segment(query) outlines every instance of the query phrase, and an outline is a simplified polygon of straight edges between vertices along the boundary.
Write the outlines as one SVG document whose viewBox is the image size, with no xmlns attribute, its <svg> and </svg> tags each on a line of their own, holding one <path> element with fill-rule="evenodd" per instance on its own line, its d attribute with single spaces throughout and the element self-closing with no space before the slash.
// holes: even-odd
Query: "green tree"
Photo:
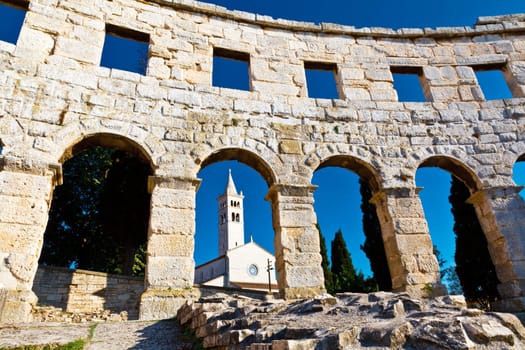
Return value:
<svg viewBox="0 0 525 350">
<path fill-rule="evenodd" d="M 361 197 L 362 199 L 361 208 L 363 215 L 362 221 L 365 238 L 365 242 L 360 247 L 369 259 L 374 280 L 377 285 L 379 290 L 388 291 L 392 290 L 392 282 L 383 242 L 380 224 L 377 216 L 376 207 L 370 201 L 372 197 L 372 192 L 367 182 L 362 178 L 359 179 Z"/>
<path fill-rule="evenodd" d="M 331 268 L 334 292 L 368 292 L 376 289 L 374 280 L 365 280 L 364 276 L 361 271 L 357 273 L 354 267 L 341 230 L 338 230 L 335 235 L 334 239 L 331 243 Z"/>
<path fill-rule="evenodd" d="M 441 280 L 445 285 L 448 291 L 448 293 L 453 294 L 459 295 L 463 294 L 457 273 L 456 272 L 456 266 L 454 265 L 446 267 L 446 260 L 438 249 L 436 245 L 433 245 L 433 252 L 436 257 L 440 270 L 440 274 Z"/>
<path fill-rule="evenodd" d="M 114 273 L 132 273 L 132 264 L 135 249 L 146 241 L 146 230 L 149 213 L 149 197 L 146 191 L 146 175 L 149 170 L 149 166 L 125 152 L 110 148 L 94 147 L 78 154 L 63 164 L 64 182 L 61 186 L 57 186 L 54 191 L 40 260 L 42 264 L 86 269 Z M 133 252 L 129 247 L 135 245 Z"/>
<path fill-rule="evenodd" d="M 452 176 L 451 187 L 451 193 L 449 197 L 449 201 L 452 206 L 452 213 L 455 220 L 454 229 L 456 237 L 456 249 L 455 253 L 456 271 L 465 297 L 468 302 L 474 302 L 479 304 L 484 307 L 490 308 L 490 303 L 498 299 L 499 295 L 497 289 L 499 282 L 497 275 L 488 250 L 488 244 L 485 236 L 479 223 L 474 207 L 465 201 L 470 197 L 470 192 L 464 183 Z"/>
<path fill-rule="evenodd" d="M 105 234 L 113 238 L 117 247 L 119 260 L 118 264 L 123 274 L 132 275 L 134 270 L 135 257 L 138 248 L 146 243 L 149 212 L 150 195 L 147 191 L 147 180 L 149 173 L 149 167 L 132 155 L 124 151 L 116 150 L 112 154 L 111 166 L 108 170 L 101 196 L 101 216 L 102 224 Z"/>
<path fill-rule="evenodd" d="M 325 239 L 321 232 L 319 224 L 316 224 L 319 233 L 320 247 L 320 252 L 322 259 L 321 263 L 323 271 L 325 283 L 325 287 L 328 293 L 332 294 L 335 293 L 333 282 L 332 273 L 330 269 L 330 263 L 328 257 Z"/>
</svg>

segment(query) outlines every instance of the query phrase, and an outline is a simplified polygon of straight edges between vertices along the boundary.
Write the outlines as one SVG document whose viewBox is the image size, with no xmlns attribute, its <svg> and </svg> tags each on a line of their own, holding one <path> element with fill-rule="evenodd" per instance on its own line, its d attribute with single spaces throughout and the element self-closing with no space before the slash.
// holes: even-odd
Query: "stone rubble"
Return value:
<svg viewBox="0 0 525 350">
<path fill-rule="evenodd" d="M 355 349 L 525 349 L 525 329 L 519 319 L 511 314 L 491 312 L 467 308 L 463 296 L 450 296 L 422 299 L 415 299 L 404 293 L 399 294 L 382 292 L 368 294 L 344 293 L 334 297 L 327 294 L 313 298 L 293 301 L 277 300 L 260 300 L 223 294 L 200 298 L 199 302 L 187 303 L 179 310 L 177 318 L 181 324 L 194 330 L 196 336 L 201 339 L 205 349 L 288 350 L 314 349 L 318 350 Z"/>
<path fill-rule="evenodd" d="M 35 306 L 32 313 L 34 323 L 35 322 L 49 322 L 72 323 L 101 322 L 122 322 L 128 320 L 128 314 L 125 310 L 119 313 L 114 313 L 109 310 L 102 310 L 90 312 L 67 312 L 62 310 L 62 309 L 51 306 Z"/>
</svg>

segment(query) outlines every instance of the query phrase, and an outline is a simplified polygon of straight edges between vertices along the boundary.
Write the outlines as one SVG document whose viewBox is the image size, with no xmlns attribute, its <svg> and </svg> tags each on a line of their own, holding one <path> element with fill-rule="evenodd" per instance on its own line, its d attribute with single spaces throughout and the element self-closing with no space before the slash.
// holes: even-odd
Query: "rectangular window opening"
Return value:
<svg viewBox="0 0 525 350">
<path fill-rule="evenodd" d="M 13 1 L 0 1 L 0 40 L 11 43 L 16 45 L 19 36 L 25 17 L 28 7 L 29 2 L 23 1 L 11 0 Z"/>
<path fill-rule="evenodd" d="M 398 96 L 398 102 L 427 102 L 422 81 L 423 72 L 421 67 L 392 66 L 391 70 L 393 78 L 393 84 Z"/>
<path fill-rule="evenodd" d="M 308 97 L 314 98 L 333 99 L 339 99 L 341 98 L 339 93 L 336 80 L 337 66 L 335 63 L 319 62 L 306 62 L 305 60 L 304 65 Z"/>
<path fill-rule="evenodd" d="M 101 66 L 118 69 L 145 75 L 147 67 L 149 46 L 149 34 L 144 33 L 129 29 L 106 24 L 106 35 L 103 48 L 101 62 Z"/>
<path fill-rule="evenodd" d="M 213 51 L 212 85 L 218 87 L 228 88 L 247 91 L 250 91 L 250 76 L 249 72 L 250 56 L 248 53 L 241 52 L 215 47 Z"/>
<path fill-rule="evenodd" d="M 485 99 L 486 100 L 494 100 L 512 98 L 513 95 L 505 76 L 505 65 L 480 65 L 472 67 L 476 76 L 477 81 Z"/>
</svg>

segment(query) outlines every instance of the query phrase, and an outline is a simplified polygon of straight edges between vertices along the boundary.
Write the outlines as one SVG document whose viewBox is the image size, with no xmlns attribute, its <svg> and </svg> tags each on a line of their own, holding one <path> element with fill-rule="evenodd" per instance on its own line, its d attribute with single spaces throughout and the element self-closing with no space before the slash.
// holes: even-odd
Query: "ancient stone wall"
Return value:
<svg viewBox="0 0 525 350">
<path fill-rule="evenodd" d="M 190 292 L 194 266 L 195 193 L 200 181 L 196 176 L 201 168 L 214 162 L 234 158 L 256 169 L 271 187 L 267 196 L 272 205 L 279 289 L 284 298 L 311 296 L 324 291 L 311 180 L 314 171 L 325 166 L 340 166 L 356 172 L 370 183 L 381 224 L 394 290 L 420 295 L 431 285 L 439 291 L 439 271 L 415 182 L 415 171 L 422 166 L 437 166 L 449 171 L 468 184 L 500 280 L 501 310 L 523 310 L 525 283 L 525 206 L 511 177 L 513 165 L 524 156 L 525 78 L 525 15 L 482 18 L 475 27 L 416 29 L 357 28 L 332 24 L 316 24 L 279 20 L 185 0 L 143 2 L 126 0 L 88 2 L 77 0 L 31 0 L 17 44 L 0 43 L 0 53 L 0 281 L 7 294 L 0 320 L 23 320 L 35 298 L 32 290 L 53 188 L 61 183 L 61 164 L 84 147 L 96 144 L 120 147 L 148 159 L 154 172 L 148 184 L 152 195 L 148 242 L 146 289 L 141 298 L 141 314 L 151 317 L 161 304 L 164 310 L 176 309 Z M 145 75 L 99 66 L 106 29 L 116 28 L 141 38 L 149 37 L 149 58 Z M 249 61 L 250 92 L 212 86 L 213 52 L 239 57 Z M 304 67 L 329 67 L 334 70 L 339 99 L 308 98 Z M 514 97 L 510 99 L 486 101 L 475 77 L 475 69 L 501 69 Z M 411 72 L 418 75 L 428 102 L 398 102 L 391 72 Z"/>
<path fill-rule="evenodd" d="M 39 266 L 33 284 L 33 290 L 38 298 L 40 305 L 47 305 L 57 307 L 72 313 L 84 313 L 97 312 L 103 310 L 109 310 L 115 313 L 126 311 L 130 319 L 138 318 L 138 306 L 140 296 L 144 289 L 144 278 L 108 274 L 104 273 L 55 267 Z"/>
</svg>

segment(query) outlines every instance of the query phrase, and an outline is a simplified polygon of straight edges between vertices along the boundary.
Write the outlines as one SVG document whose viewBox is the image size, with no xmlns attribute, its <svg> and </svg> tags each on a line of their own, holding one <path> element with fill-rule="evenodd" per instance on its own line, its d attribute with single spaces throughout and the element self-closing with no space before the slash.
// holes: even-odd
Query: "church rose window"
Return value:
<svg viewBox="0 0 525 350">
<path fill-rule="evenodd" d="M 250 275 L 255 276 L 258 274 L 258 267 L 254 264 L 250 264 L 248 268 L 248 271 Z"/>
</svg>

